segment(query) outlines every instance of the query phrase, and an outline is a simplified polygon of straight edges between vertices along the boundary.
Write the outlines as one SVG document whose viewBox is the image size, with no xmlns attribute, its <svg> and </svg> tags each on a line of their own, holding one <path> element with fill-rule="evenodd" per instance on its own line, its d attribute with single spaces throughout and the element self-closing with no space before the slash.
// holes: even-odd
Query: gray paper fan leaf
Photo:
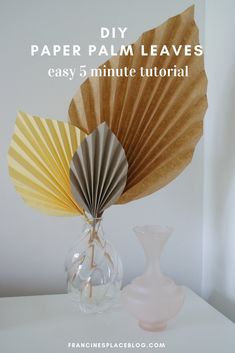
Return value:
<svg viewBox="0 0 235 353">
<path fill-rule="evenodd" d="M 128 168 L 128 164 L 124 150 L 121 144 L 106 123 L 102 123 L 88 136 L 83 141 L 73 157 L 70 166 L 70 174 L 71 190 L 74 198 L 79 205 L 86 211 L 95 218 L 101 216 L 105 209 L 114 204 L 121 195 L 124 190 L 126 184 Z"/>
</svg>

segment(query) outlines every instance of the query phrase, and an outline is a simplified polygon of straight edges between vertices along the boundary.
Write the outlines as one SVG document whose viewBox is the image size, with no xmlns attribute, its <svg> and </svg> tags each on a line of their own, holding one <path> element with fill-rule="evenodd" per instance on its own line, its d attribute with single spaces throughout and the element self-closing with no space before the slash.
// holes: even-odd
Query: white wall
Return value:
<svg viewBox="0 0 235 353">
<path fill-rule="evenodd" d="M 47 77 L 46 71 L 51 66 L 77 66 L 86 63 L 95 67 L 105 59 L 96 57 L 70 58 L 29 58 L 29 46 L 33 43 L 67 43 L 80 43 L 83 47 L 90 43 L 99 43 L 99 27 L 104 26 L 129 26 L 125 43 L 129 43 L 136 39 L 142 32 L 156 26 L 168 18 L 182 11 L 191 5 L 191 0 L 162 0 L 128 1 L 124 0 L 80 1 L 76 0 L 64 1 L 16 1 L 10 0 L 1 5 L 1 60 L 3 89 L 1 93 L 0 146 L 0 186 L 1 190 L 0 205 L 0 296 L 28 294 L 55 293 L 65 292 L 64 258 L 68 250 L 78 237 L 81 226 L 80 218 L 59 218 L 43 215 L 25 205 L 16 193 L 8 176 L 6 157 L 17 111 L 22 110 L 43 117 L 47 116 L 66 121 L 68 104 L 81 81 L 52 80 Z M 163 259 L 163 266 L 167 272 L 179 282 L 184 283 L 200 294 L 201 287 L 202 263 L 202 187 L 203 159 L 202 142 L 196 151 L 192 164 L 171 184 L 148 198 L 123 206 L 113 206 L 105 216 L 105 228 L 122 257 L 124 265 L 124 284 L 143 270 L 144 258 L 141 248 L 131 229 L 135 224 L 169 224 L 175 228 L 174 236 L 169 240 Z M 204 0 L 196 0 L 196 17 L 201 30 L 202 42 L 204 30 Z M 116 39 L 117 46 L 122 43 Z"/>
<path fill-rule="evenodd" d="M 235 48 L 234 44 L 235 22 L 235 4 L 234 0 L 218 1 L 208 0 L 206 4 L 206 66 L 209 79 L 208 95 L 209 105 L 205 127 L 205 157 L 204 220 L 203 288 L 203 294 L 210 303 L 235 321 Z"/>
</svg>

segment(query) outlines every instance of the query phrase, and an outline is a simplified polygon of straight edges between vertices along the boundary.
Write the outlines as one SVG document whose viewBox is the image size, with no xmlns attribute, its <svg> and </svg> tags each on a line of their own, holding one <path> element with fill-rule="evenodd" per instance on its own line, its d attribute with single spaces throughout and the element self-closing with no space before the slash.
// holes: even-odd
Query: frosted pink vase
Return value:
<svg viewBox="0 0 235 353">
<path fill-rule="evenodd" d="M 154 331 L 162 330 L 166 328 L 167 321 L 175 316 L 182 306 L 184 299 L 184 291 L 182 287 L 176 285 L 174 281 L 162 274 L 160 267 L 160 257 L 165 244 L 173 230 L 167 227 L 155 226 L 143 226 L 141 227 L 135 227 L 134 230 L 144 249 L 147 261 L 145 273 L 141 276 L 134 279 L 132 283 L 126 286 L 122 291 L 122 301 L 123 305 L 138 321 L 141 328 L 145 330 Z"/>
</svg>

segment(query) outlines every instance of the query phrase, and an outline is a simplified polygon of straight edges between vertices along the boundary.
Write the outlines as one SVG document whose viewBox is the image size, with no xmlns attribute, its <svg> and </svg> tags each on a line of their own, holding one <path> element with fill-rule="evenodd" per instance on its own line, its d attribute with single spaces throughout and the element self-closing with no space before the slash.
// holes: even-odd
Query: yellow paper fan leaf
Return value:
<svg viewBox="0 0 235 353">
<path fill-rule="evenodd" d="M 8 161 L 9 173 L 17 191 L 22 197 L 27 204 L 44 212 L 51 215 L 81 215 L 84 213 L 82 209 L 76 202 L 71 194 L 69 174 L 71 160 L 75 152 L 85 136 L 85 134 L 77 128 L 68 123 L 32 116 L 22 112 L 16 117 L 15 130 L 10 145 L 8 153 Z"/>
<path fill-rule="evenodd" d="M 89 134 L 100 124 L 105 121 L 122 145 L 125 151 L 129 167 L 126 187 L 118 202 L 125 203 L 148 195 L 164 186 L 177 176 L 191 161 L 195 147 L 202 133 L 203 127 L 203 119 L 207 106 L 206 90 L 208 85 L 204 67 L 203 55 L 199 56 L 193 54 L 193 48 L 199 44 L 199 36 L 198 29 L 194 21 L 194 8 L 192 6 L 181 14 L 169 19 L 160 26 L 142 34 L 140 38 L 132 45 L 133 55 L 123 56 L 114 56 L 99 68 L 113 69 L 134 68 L 138 74 L 141 67 L 145 68 L 171 69 L 188 67 L 189 75 L 184 77 L 143 77 L 139 74 L 133 77 L 90 77 L 82 84 L 72 100 L 69 109 L 69 118 L 72 123 Z M 169 48 L 189 45 L 192 49 L 192 56 L 184 55 L 184 48 L 178 56 L 173 54 L 171 49 L 171 55 L 141 56 L 141 49 L 143 45 L 148 54 L 152 45 L 156 45 L 159 51 L 165 45 Z"/>
</svg>

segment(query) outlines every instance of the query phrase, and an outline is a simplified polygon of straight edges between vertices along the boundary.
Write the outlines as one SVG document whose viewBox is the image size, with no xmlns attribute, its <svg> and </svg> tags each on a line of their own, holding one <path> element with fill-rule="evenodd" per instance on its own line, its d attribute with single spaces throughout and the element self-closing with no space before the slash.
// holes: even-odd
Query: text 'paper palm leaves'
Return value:
<svg viewBox="0 0 235 353">
<path fill-rule="evenodd" d="M 75 127 L 70 124 L 48 119 L 42 119 L 38 117 L 33 117 L 25 113 L 19 113 L 16 120 L 14 133 L 11 142 L 8 154 L 9 173 L 17 191 L 23 198 L 27 204 L 42 211 L 52 215 L 79 215 L 83 214 L 83 210 L 76 202 L 71 194 L 69 174 L 70 162 L 74 153 L 86 135 Z"/>
<path fill-rule="evenodd" d="M 193 6 L 179 15 L 171 18 L 160 26 L 144 33 L 132 46 L 134 55 L 122 56 L 114 56 L 99 67 L 114 68 L 135 68 L 138 73 L 141 67 L 148 68 L 171 68 L 175 65 L 179 68 L 189 66 L 189 77 L 141 77 L 137 75 L 133 77 L 91 77 L 82 84 L 70 103 L 69 114 L 70 121 L 88 134 L 92 131 L 101 123 L 105 121 L 121 143 L 125 151 L 129 167 L 126 187 L 118 202 L 123 203 L 145 196 L 163 187 L 178 175 L 191 161 L 196 144 L 202 134 L 203 119 L 207 106 L 206 92 L 207 82 L 204 66 L 203 56 L 192 55 L 187 57 L 182 49 L 178 56 L 173 54 L 160 56 L 140 56 L 142 44 L 148 53 L 152 44 L 156 44 L 160 49 L 163 45 L 172 46 L 189 45 L 193 48 L 199 44 L 199 36 L 197 27 L 194 21 L 194 15 Z"/>
<path fill-rule="evenodd" d="M 72 192 L 75 199 L 87 212 L 95 218 L 100 217 L 106 208 L 112 205 L 119 198 L 123 191 L 126 183 L 128 167 L 125 152 L 117 138 L 108 127 L 105 122 L 97 127 L 97 129 L 84 139 L 82 143 L 72 158 L 70 173 Z"/>
</svg>

